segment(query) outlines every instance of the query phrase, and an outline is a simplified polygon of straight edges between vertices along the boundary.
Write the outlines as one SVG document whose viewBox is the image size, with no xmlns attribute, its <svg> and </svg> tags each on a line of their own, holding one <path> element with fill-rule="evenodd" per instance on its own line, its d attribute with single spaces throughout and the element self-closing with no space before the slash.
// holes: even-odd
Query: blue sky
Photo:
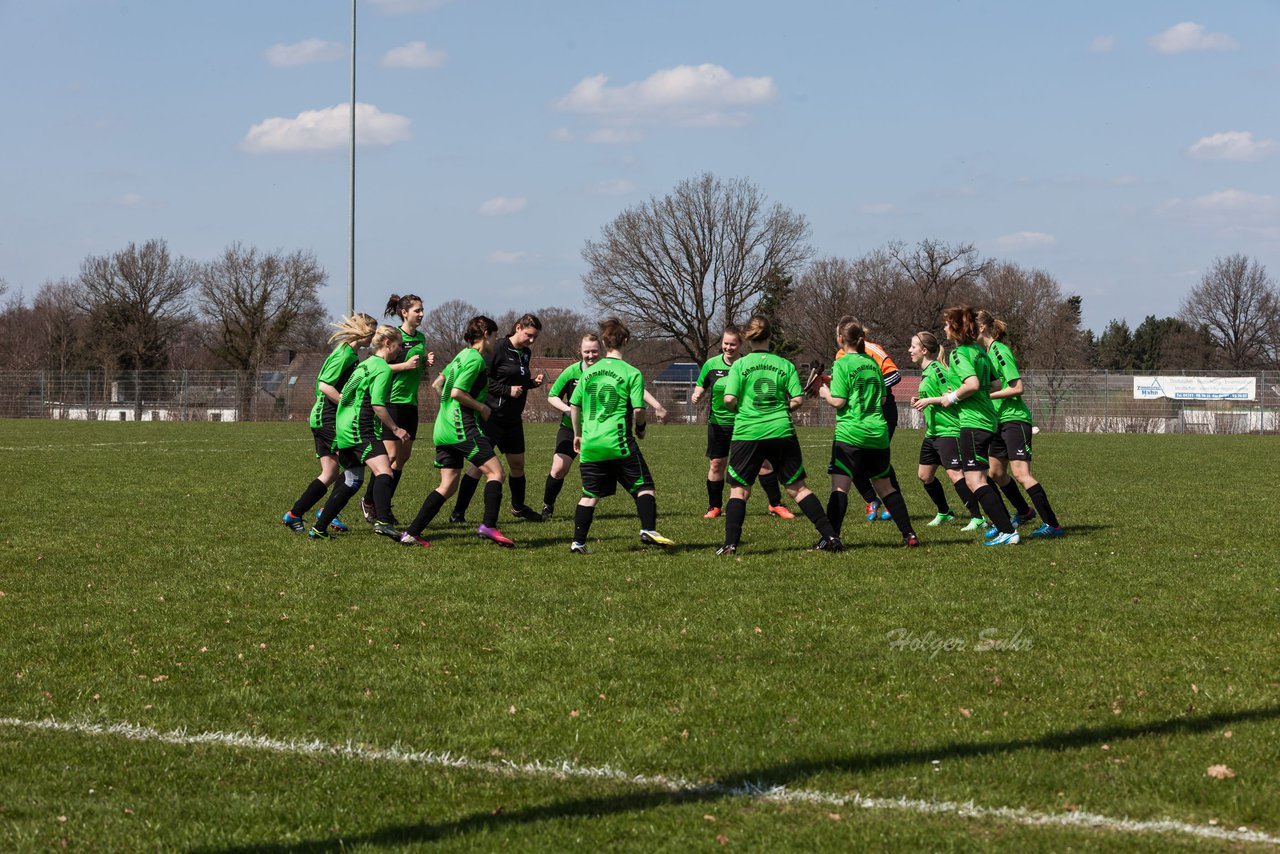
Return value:
<svg viewBox="0 0 1280 854">
<path fill-rule="evenodd" d="M 736 0 L 359 0 L 357 308 L 377 313 L 388 293 L 412 291 L 432 305 L 460 296 L 491 312 L 554 305 L 582 307 L 580 249 L 619 212 L 704 171 L 752 180 L 770 197 L 807 217 L 817 255 L 858 256 L 891 240 L 973 241 L 983 254 L 1046 270 L 1083 299 L 1086 326 L 1172 314 L 1213 258 L 1240 251 L 1280 276 L 1280 4 L 1273 2 L 835 2 Z M 0 67 L 7 82 L 0 148 L 0 278 L 31 297 L 44 281 L 75 276 L 84 257 L 160 236 L 177 254 L 208 261 L 235 240 L 265 249 L 311 249 L 331 275 L 325 303 L 337 314 L 346 304 L 350 2 L 343 0 L 0 0 Z"/>
</svg>

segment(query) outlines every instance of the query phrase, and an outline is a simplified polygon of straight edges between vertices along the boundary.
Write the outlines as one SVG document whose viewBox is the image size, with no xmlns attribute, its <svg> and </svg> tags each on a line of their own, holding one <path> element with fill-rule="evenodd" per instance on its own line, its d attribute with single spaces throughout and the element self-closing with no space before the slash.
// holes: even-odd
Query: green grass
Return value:
<svg viewBox="0 0 1280 854">
<path fill-rule="evenodd" d="M 1272 493 L 1280 472 L 1273 438 L 1040 434 L 1035 467 L 1070 535 L 1062 540 L 985 550 L 972 535 L 923 527 L 934 510 L 913 477 L 920 434 L 903 431 L 894 440 L 895 462 L 925 546 L 904 551 L 893 523 L 847 519 L 845 555 L 805 552 L 817 537 L 808 521 L 768 519 L 754 496 L 738 559 L 716 559 L 723 523 L 700 519 L 705 501 L 701 427 L 655 427 L 644 446 L 658 486 L 659 529 L 681 545 L 670 553 L 640 548 L 631 499 L 605 499 L 592 531 L 593 556 L 568 555 L 576 469 L 549 524 L 502 522 L 519 547 L 505 552 L 438 518 L 429 550 L 398 548 L 360 523 L 350 536 L 313 544 L 277 522 L 315 471 L 303 425 L 81 424 L 7 421 L 0 426 L 9 479 L 0 530 L 0 718 L 107 724 L 443 751 L 479 760 L 560 761 L 733 785 L 750 781 L 842 795 L 962 802 L 1064 815 L 1074 809 L 1141 820 L 1168 819 L 1280 834 L 1280 689 L 1275 640 L 1280 565 L 1272 539 Z M 1224 845 L 1181 835 L 1028 826 L 1013 821 L 667 791 L 651 785 L 518 775 L 0 726 L 0 849 L 328 851 L 439 847 L 718 849 L 717 838 L 750 850 L 834 848 L 1192 850 Z M 398 512 L 406 517 L 437 480 L 424 444 L 398 491 Z M 539 499 L 553 430 L 530 427 L 530 504 Z M 813 486 L 825 500 L 827 432 L 802 433 Z M 921 651 L 892 646 L 900 628 L 926 643 Z M 977 650 L 984 630 L 1018 648 Z M 928 639 L 963 641 L 964 648 L 930 652 Z M 1218 763 L 1236 772 L 1229 780 L 1205 776 Z"/>
</svg>

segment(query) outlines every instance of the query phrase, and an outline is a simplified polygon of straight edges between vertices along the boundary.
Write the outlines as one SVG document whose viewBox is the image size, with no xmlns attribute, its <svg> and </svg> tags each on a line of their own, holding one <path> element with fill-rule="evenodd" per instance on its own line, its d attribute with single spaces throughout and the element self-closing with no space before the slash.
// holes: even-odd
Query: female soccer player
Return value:
<svg viewBox="0 0 1280 854">
<path fill-rule="evenodd" d="M 793 363 L 770 352 L 771 325 L 766 317 L 752 316 L 742 334 L 751 351 L 733 363 L 724 388 L 725 407 L 736 414 L 726 476 L 731 486 L 730 498 L 725 507 L 725 540 L 717 555 L 735 555 L 739 543 L 751 488 L 765 459 L 771 460 L 788 493 L 820 533 L 819 550 L 842 551 L 844 547 L 823 510 L 820 500 L 807 488 L 801 450 L 790 413 L 804 403 L 805 396 Z"/>
<path fill-rule="evenodd" d="M 390 462 L 382 437 L 386 433 L 406 442 L 409 433 L 396 424 L 388 409 L 392 373 L 388 362 L 398 356 L 402 347 L 400 331 L 393 326 L 379 326 L 370 342 L 373 353 L 356 367 L 344 386 L 335 416 L 335 446 L 339 463 L 344 470 L 343 480 L 331 493 L 308 536 L 314 539 L 328 539 L 327 526 L 359 489 L 366 464 L 373 473 L 373 491 L 376 508 L 375 533 L 398 539 L 401 533 L 390 523 L 390 501 L 392 478 Z"/>
<path fill-rule="evenodd" d="M 867 479 L 902 534 L 904 547 L 916 547 L 920 543 L 912 527 L 907 507 L 901 493 L 890 481 L 888 475 L 891 468 L 888 425 L 883 413 L 884 381 L 879 365 L 867 355 L 863 329 L 855 319 L 841 321 L 837 329 L 837 343 L 846 354 L 833 365 L 830 385 L 824 384 L 819 388 L 818 395 L 837 411 L 836 431 L 831 454 L 832 490 L 825 514 L 838 537 L 848 506 L 848 492 L 857 477 Z"/>
<path fill-rule="evenodd" d="M 942 466 L 972 518 L 965 531 L 976 530 L 985 526 L 980 509 L 964 481 L 960 460 L 958 440 L 959 425 L 954 412 L 935 405 L 924 408 L 925 434 L 919 454 L 918 477 L 937 509 L 937 513 L 928 526 L 935 527 L 951 521 L 954 517 L 942 487 L 935 476 L 938 468 Z M 951 391 L 953 384 L 945 363 L 942 346 L 931 332 L 920 331 L 912 338 L 908 352 L 913 362 L 921 367 L 919 393 L 909 401 L 913 407 L 920 397 L 936 397 Z"/>
<path fill-rule="evenodd" d="M 1032 441 L 1033 432 L 1031 413 L 1023 398 L 1024 386 L 1013 354 L 1006 342 L 1006 324 L 982 309 L 977 314 L 980 343 L 985 346 L 1003 387 L 990 395 L 996 409 L 999 425 L 998 433 L 992 443 L 989 455 L 989 476 L 1008 497 L 1015 510 L 1013 521 L 1015 528 L 1039 515 L 1044 523 L 1029 536 L 1041 538 L 1064 536 L 1065 530 L 1059 523 L 1042 486 L 1031 473 Z M 1013 479 L 1025 489 L 1036 509 L 1030 509 L 1022 498 Z M 995 537 L 996 533 L 988 532 L 988 536 Z"/>
<path fill-rule="evenodd" d="M 587 539 L 596 507 L 601 498 L 615 494 L 619 481 L 634 498 L 640 523 L 640 542 L 646 545 L 673 546 L 674 542 L 656 531 L 657 512 L 654 482 L 636 441 L 645 435 L 646 421 L 643 377 L 638 370 L 623 360 L 623 349 L 631 337 L 628 328 L 618 318 L 608 318 L 600 324 L 600 337 L 606 355 L 583 370 L 570 399 L 575 451 L 579 454 L 583 493 L 575 512 L 574 536 L 569 549 L 575 554 L 588 554 Z"/>
<path fill-rule="evenodd" d="M 998 425 L 995 409 L 988 392 L 994 377 L 994 369 L 978 341 L 978 327 L 975 312 L 969 306 L 955 306 L 943 312 L 944 329 L 948 339 L 957 344 L 950 357 L 951 377 L 960 384 L 957 388 L 940 396 L 919 398 L 912 406 L 920 412 L 927 406 L 938 405 L 956 411 L 960 429 L 958 440 L 965 481 L 983 510 L 986 520 L 998 528 L 999 534 L 984 544 L 991 546 L 1016 545 L 1021 541 L 999 493 L 990 486 L 987 477 L 989 449 Z"/>
<path fill-rule="evenodd" d="M 427 496 L 413 521 L 400 536 L 401 544 L 425 546 L 430 544 L 420 536 L 448 498 L 456 491 L 461 471 L 467 463 L 474 466 L 487 477 L 484 493 L 484 518 L 476 532 L 478 536 L 505 547 L 515 546 L 497 527 L 505 474 L 491 442 L 479 425 L 490 417 L 491 409 L 485 402 L 489 389 L 485 357 L 493 350 L 497 329 L 496 322 L 484 315 L 472 317 L 463 330 L 465 346 L 444 370 L 440 409 L 435 420 L 433 437 L 436 447 L 436 466 L 441 469 L 441 484 Z"/>
<path fill-rule="evenodd" d="M 283 515 L 282 521 L 285 526 L 297 532 L 305 531 L 304 517 L 324 495 L 337 478 L 341 468 L 333 447 L 335 436 L 335 417 L 342 389 L 359 362 L 357 350 L 370 344 L 378 325 L 374 318 L 366 314 L 357 314 L 344 318 L 335 325 L 335 331 L 328 341 L 337 345 L 322 365 L 316 381 L 316 398 L 309 420 L 314 439 L 316 457 L 320 460 L 321 472 L 306 488 L 290 510 Z M 350 529 L 335 515 L 329 525 L 336 531 L 345 532 Z"/>
<path fill-rule="evenodd" d="M 401 357 L 390 365 L 393 373 L 389 409 L 397 425 L 403 428 L 409 435 L 408 441 L 402 442 L 389 436 L 384 439 L 392 468 L 392 496 L 398 487 L 404 468 L 411 456 L 419 422 L 418 403 L 418 391 L 425 368 L 434 364 L 434 353 L 425 352 L 425 337 L 419 328 L 424 317 L 424 307 L 421 298 L 413 294 L 400 295 L 392 294 L 387 303 L 384 316 L 401 318 L 402 350 Z M 371 483 L 362 499 L 361 508 L 367 522 L 377 521 Z M 390 521 L 397 524 L 393 513 Z"/>
<path fill-rule="evenodd" d="M 865 354 L 875 361 L 883 377 L 885 388 L 883 411 L 891 441 L 898 423 L 898 411 L 892 388 L 901 381 L 901 376 L 895 363 L 886 350 L 878 344 L 868 341 L 865 344 Z M 892 517 L 887 508 L 883 508 L 876 492 L 867 478 L 860 476 L 852 482 L 866 504 L 865 510 L 867 521 L 887 520 Z M 894 488 L 900 490 L 895 471 L 891 464 L 888 476 Z M 837 321 L 837 326 L 850 321 L 861 325 L 857 319 L 846 314 Z M 838 348 L 835 358 L 836 362 L 847 353 L 843 348 Z"/>
<path fill-rule="evenodd" d="M 539 522 L 542 516 L 526 506 L 525 443 L 522 415 L 527 399 L 527 390 L 541 386 L 544 378 L 543 373 L 533 377 L 530 370 L 531 348 L 541 331 L 542 325 L 536 314 L 525 314 L 516 321 L 510 334 L 495 344 L 485 359 L 488 376 L 488 396 L 491 412 L 481 427 L 494 448 L 505 456 L 510 470 L 509 479 L 512 512 L 515 517 Z M 464 522 L 466 511 L 478 485 L 481 470 L 473 464 L 469 466 L 460 484 L 451 522 Z"/>
<path fill-rule="evenodd" d="M 723 400 L 725 381 L 733 363 L 738 357 L 741 346 L 741 331 L 731 323 L 723 331 L 721 341 L 721 354 L 708 360 L 702 367 L 690 400 L 695 406 L 706 394 L 710 393 L 710 411 L 707 424 L 707 445 L 706 456 L 710 459 L 706 483 L 709 508 L 703 518 L 716 518 L 722 514 L 724 482 L 733 427 L 734 413 L 725 408 Z M 761 468 L 759 478 L 768 500 L 768 513 L 784 519 L 794 519 L 794 514 L 782 504 L 781 487 L 771 465 L 767 460 Z"/>
<path fill-rule="evenodd" d="M 574 448 L 574 434 L 569 401 L 583 371 L 600 357 L 601 343 L 599 336 L 594 333 L 586 333 L 580 342 L 580 360 L 568 366 L 557 378 L 548 392 L 548 403 L 563 414 L 556 438 L 555 450 L 550 470 L 545 483 L 541 520 L 546 521 L 552 517 L 556 500 L 564 485 L 564 480 L 577 454 Z"/>
</svg>

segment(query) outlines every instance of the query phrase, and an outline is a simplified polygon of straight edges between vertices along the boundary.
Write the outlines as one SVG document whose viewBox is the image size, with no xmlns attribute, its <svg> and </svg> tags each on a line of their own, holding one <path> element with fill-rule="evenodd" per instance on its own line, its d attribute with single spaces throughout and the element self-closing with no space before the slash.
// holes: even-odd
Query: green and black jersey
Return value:
<svg viewBox="0 0 1280 854">
<path fill-rule="evenodd" d="M 958 385 L 942 363 L 936 360 L 931 362 L 923 368 L 918 395 L 919 398 L 940 397 L 955 390 Z M 926 438 L 941 437 L 956 437 L 960 434 L 956 411 L 940 405 L 930 405 L 924 410 L 925 434 Z"/>
<path fill-rule="evenodd" d="M 726 379 L 723 393 L 737 398 L 738 404 L 735 416 L 733 437 L 734 441 L 751 441 L 791 436 L 796 434 L 790 416 L 789 399 L 802 396 L 803 391 L 796 369 L 792 363 L 769 351 L 755 351 L 735 360 Z"/>
<path fill-rule="evenodd" d="M 400 331 L 402 337 L 403 349 L 398 362 L 406 362 L 415 355 L 419 357 L 418 366 L 413 369 L 394 372 L 393 376 L 390 403 L 418 405 L 419 388 L 426 366 L 425 337 L 420 329 L 409 335 L 401 326 Z"/>
<path fill-rule="evenodd" d="M 570 405 L 581 409 L 580 421 L 582 432 L 580 461 L 586 463 L 617 459 L 631 456 L 633 441 L 633 411 L 644 407 L 644 380 L 639 370 L 619 358 L 604 357 L 584 369 L 571 396 Z"/>
<path fill-rule="evenodd" d="M 557 378 L 548 392 L 548 397 L 555 397 L 568 404 L 575 388 L 582 374 L 584 366 L 581 360 L 568 366 Z M 571 417 L 569 413 L 563 413 L 561 421 L 561 427 L 568 428 L 572 427 Z"/>
<path fill-rule="evenodd" d="M 710 394 L 710 411 L 707 423 L 719 425 L 734 425 L 735 414 L 724 406 L 724 391 L 725 383 L 731 368 L 721 353 L 708 360 L 702 367 L 696 384 L 704 390 L 704 394 Z"/>
<path fill-rule="evenodd" d="M 960 400 L 955 406 L 959 427 L 996 432 L 998 424 L 995 408 L 989 396 L 990 387 L 995 376 L 994 368 L 980 345 L 976 343 L 958 345 L 950 357 L 951 372 L 958 388 L 970 377 L 977 377 L 978 389 L 970 396 Z"/>
<path fill-rule="evenodd" d="M 373 409 L 375 405 L 384 407 L 388 404 L 392 373 L 389 364 L 380 356 L 371 355 L 355 368 L 342 390 L 341 400 L 337 408 L 335 448 L 359 447 L 382 438 L 383 424 Z"/>
<path fill-rule="evenodd" d="M 356 351 L 349 343 L 343 342 L 338 345 L 325 360 L 317 377 L 316 384 L 316 400 L 310 413 L 309 424 L 313 429 L 334 428 L 337 405 L 326 396 L 320 388 L 320 383 L 327 383 L 340 393 L 359 361 Z"/>
<path fill-rule="evenodd" d="M 457 354 L 444 370 L 440 408 L 434 424 L 433 440 L 436 445 L 447 445 L 462 444 L 471 440 L 479 429 L 477 411 L 463 405 L 451 396 L 452 389 L 457 388 L 468 394 L 480 404 L 485 400 L 488 390 L 488 378 L 484 358 L 477 349 L 469 347 Z"/>
<path fill-rule="evenodd" d="M 987 352 L 989 358 L 993 364 L 997 376 L 1006 388 L 1015 380 L 1020 379 L 1020 373 L 1010 348 L 1002 342 L 993 341 Z M 1032 415 L 1021 394 L 1012 397 L 993 400 L 999 423 L 1016 422 L 1032 423 Z"/>
<path fill-rule="evenodd" d="M 858 448 L 881 449 L 890 447 L 889 433 L 882 406 L 885 393 L 884 377 L 879 366 L 871 357 L 853 351 L 843 357 L 833 365 L 829 388 L 831 396 L 845 399 L 845 403 L 837 409 L 835 440 Z"/>
</svg>

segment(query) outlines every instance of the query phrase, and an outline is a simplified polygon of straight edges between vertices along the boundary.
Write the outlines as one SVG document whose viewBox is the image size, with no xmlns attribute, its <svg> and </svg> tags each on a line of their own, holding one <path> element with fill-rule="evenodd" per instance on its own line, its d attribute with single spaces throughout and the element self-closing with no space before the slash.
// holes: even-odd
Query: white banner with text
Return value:
<svg viewBox="0 0 1280 854">
<path fill-rule="evenodd" d="M 1134 399 L 1143 400 L 1163 398 L 1179 400 L 1255 400 L 1257 393 L 1257 377 L 1146 376 L 1133 376 Z"/>
</svg>

